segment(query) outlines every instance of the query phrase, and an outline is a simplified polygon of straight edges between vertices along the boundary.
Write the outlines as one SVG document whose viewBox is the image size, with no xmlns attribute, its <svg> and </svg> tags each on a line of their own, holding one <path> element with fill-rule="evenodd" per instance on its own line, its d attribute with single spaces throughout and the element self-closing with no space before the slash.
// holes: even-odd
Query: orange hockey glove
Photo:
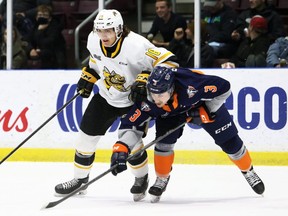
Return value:
<svg viewBox="0 0 288 216">
<path fill-rule="evenodd" d="M 188 122 L 191 123 L 198 125 L 209 123 L 215 122 L 214 121 L 216 116 L 215 113 L 211 113 L 206 106 L 205 103 L 199 107 L 190 109 L 187 113 L 186 113 L 188 117 L 191 117 L 191 120 Z"/>
</svg>

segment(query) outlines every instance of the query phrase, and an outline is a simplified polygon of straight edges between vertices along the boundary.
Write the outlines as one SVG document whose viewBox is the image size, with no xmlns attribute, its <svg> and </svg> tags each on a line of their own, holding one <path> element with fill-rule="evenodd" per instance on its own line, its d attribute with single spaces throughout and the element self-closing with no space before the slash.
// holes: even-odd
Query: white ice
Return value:
<svg viewBox="0 0 288 216">
<path fill-rule="evenodd" d="M 266 189 L 263 197 L 254 193 L 238 169 L 234 166 L 200 165 L 174 165 L 169 184 L 159 203 L 150 203 L 149 195 L 141 202 L 134 202 L 129 190 L 134 181 L 132 174 L 128 171 L 122 173 L 115 177 L 110 173 L 90 185 L 87 195 L 71 197 L 53 208 L 41 210 L 42 205 L 60 199 L 54 196 L 54 186 L 58 183 L 71 179 L 73 175 L 73 163 L 21 162 L 6 162 L 0 165 L 0 216 L 7 216 L 111 216 L 155 216 L 159 215 L 168 216 L 172 215 L 183 216 L 189 215 L 194 216 L 262 216 L 267 215 L 288 216 L 288 167 L 266 166 L 254 166 L 255 170 L 265 183 Z M 90 176 L 90 180 L 109 169 L 109 164 L 103 163 L 95 163 Z M 155 177 L 153 166 L 149 164 L 150 186 L 154 183 Z"/>
</svg>

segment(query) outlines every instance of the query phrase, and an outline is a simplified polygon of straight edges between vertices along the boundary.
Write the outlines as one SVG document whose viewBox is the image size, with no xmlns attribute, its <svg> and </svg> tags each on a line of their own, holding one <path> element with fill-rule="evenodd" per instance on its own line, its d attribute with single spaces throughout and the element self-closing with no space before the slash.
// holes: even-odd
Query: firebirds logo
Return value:
<svg viewBox="0 0 288 216">
<path fill-rule="evenodd" d="M 192 86 L 188 86 L 187 92 L 188 98 L 191 98 L 199 91 L 197 90 Z"/>
</svg>

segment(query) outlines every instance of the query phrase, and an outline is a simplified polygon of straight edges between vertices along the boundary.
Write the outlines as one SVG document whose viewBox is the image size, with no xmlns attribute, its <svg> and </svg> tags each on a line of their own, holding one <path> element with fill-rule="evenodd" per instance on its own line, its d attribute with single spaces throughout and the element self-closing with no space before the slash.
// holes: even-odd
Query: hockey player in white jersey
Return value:
<svg viewBox="0 0 288 216">
<path fill-rule="evenodd" d="M 80 127 L 79 138 L 76 142 L 76 148 L 74 162 L 74 177 L 72 180 L 59 184 L 55 188 L 56 196 L 63 196 L 72 192 L 88 182 L 89 176 L 95 157 L 96 146 L 100 138 L 105 134 L 107 130 L 117 118 L 127 113 L 133 104 L 129 97 L 131 86 L 135 90 L 139 92 L 139 98 L 143 92 L 145 98 L 146 90 L 145 85 L 149 73 L 146 71 L 152 71 L 153 67 L 160 65 L 166 67 L 177 67 L 178 65 L 175 61 L 176 57 L 164 48 L 160 48 L 156 47 L 145 38 L 131 31 L 123 24 L 123 20 L 121 14 L 116 10 L 111 9 L 109 10 L 104 9 L 99 12 L 94 21 L 94 27 L 88 37 L 87 48 L 90 53 L 90 57 L 89 64 L 82 69 L 82 73 L 78 85 L 78 90 L 84 89 L 85 91 L 80 95 L 85 98 L 89 98 L 95 83 L 99 88 L 99 94 L 94 95 L 88 105 L 83 116 Z M 130 191 L 133 195 L 134 201 L 138 201 L 144 198 L 148 185 L 148 168 L 147 153 L 145 152 L 131 161 L 130 162 L 131 170 L 135 177 L 135 181 Z M 132 151 L 136 151 L 142 147 L 143 143 L 139 142 Z M 86 194 L 86 189 L 80 192 L 80 194 Z"/>
</svg>

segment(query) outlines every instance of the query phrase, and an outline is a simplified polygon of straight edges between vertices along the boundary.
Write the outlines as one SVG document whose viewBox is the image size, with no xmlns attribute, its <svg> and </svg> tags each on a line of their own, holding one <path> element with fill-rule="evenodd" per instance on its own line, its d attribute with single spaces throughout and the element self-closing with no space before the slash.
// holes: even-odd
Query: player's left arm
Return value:
<svg viewBox="0 0 288 216">
<path fill-rule="evenodd" d="M 191 117 L 193 119 L 189 122 L 199 125 L 203 123 L 210 123 L 215 121 L 216 115 L 217 110 L 225 103 L 226 99 L 230 96 L 231 92 L 230 86 L 230 82 L 220 77 L 201 74 L 195 76 L 198 77 L 198 82 L 202 83 L 198 90 L 198 94 L 201 94 L 201 98 L 199 102 L 199 106 L 193 107 L 187 112 L 187 116 Z"/>
<path fill-rule="evenodd" d="M 147 56 L 151 59 L 152 59 L 153 68 L 157 66 L 167 67 L 172 68 L 179 67 L 179 65 L 177 57 L 170 51 L 162 47 L 155 47 L 147 50 L 145 54 Z"/>
<path fill-rule="evenodd" d="M 122 119 L 121 117 L 121 122 L 120 127 L 118 131 L 118 141 L 113 145 L 113 149 L 111 157 L 111 166 L 118 165 L 113 171 L 112 169 L 112 174 L 116 176 L 117 174 L 126 170 L 127 168 L 126 161 L 127 163 L 127 158 L 134 146 L 138 144 L 142 143 L 142 137 L 145 132 L 146 127 L 148 122 L 149 124 L 150 117 L 143 112 L 143 115 L 135 104 L 130 111 Z"/>
<path fill-rule="evenodd" d="M 136 102 L 145 101 L 147 98 L 147 93 L 146 86 L 147 80 L 153 68 L 157 66 L 167 67 L 172 68 L 177 67 L 179 66 L 177 58 L 173 53 L 169 51 L 164 48 L 154 47 L 155 48 L 146 49 L 148 50 L 144 53 L 147 58 L 144 58 L 144 64 L 149 65 L 149 64 L 152 66 L 147 67 L 147 69 L 138 74 L 135 81 L 132 85 L 131 87 L 131 91 L 129 95 L 129 99 L 135 103 Z"/>
<path fill-rule="evenodd" d="M 211 113 L 215 113 L 225 102 L 228 97 L 230 96 L 231 92 L 231 87 L 230 82 L 225 79 L 221 78 L 222 77 L 205 75 L 207 80 L 207 84 L 203 85 L 203 96 L 202 101 L 204 101 L 207 108 Z"/>
</svg>

